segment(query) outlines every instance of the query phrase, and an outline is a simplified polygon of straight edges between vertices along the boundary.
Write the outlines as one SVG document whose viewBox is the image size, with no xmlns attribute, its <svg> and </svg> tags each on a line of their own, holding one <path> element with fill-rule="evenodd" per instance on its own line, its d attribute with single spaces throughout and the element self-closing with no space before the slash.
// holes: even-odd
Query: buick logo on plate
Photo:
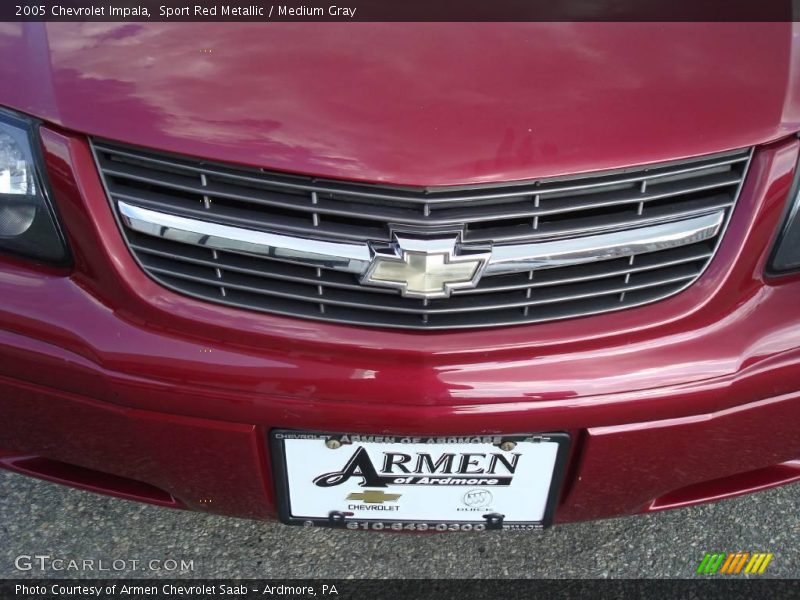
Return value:
<svg viewBox="0 0 800 600">
<path fill-rule="evenodd" d="M 489 506 L 493 499 L 493 495 L 489 490 L 481 489 L 474 489 L 466 492 L 462 499 L 464 505 L 470 508 L 480 508 Z"/>
</svg>

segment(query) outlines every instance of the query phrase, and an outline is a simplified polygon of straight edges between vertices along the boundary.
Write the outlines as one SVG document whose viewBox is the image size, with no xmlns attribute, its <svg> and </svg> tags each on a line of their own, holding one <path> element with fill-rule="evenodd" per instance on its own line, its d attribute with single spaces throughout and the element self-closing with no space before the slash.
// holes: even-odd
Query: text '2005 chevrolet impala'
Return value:
<svg viewBox="0 0 800 600">
<path fill-rule="evenodd" d="M 162 506 L 344 529 L 429 531 L 536 530 L 551 524 L 656 511 L 730 497 L 800 480 L 800 175 L 800 27 L 791 23 L 274 23 L 74 23 L 0 23 L 0 466 L 23 474 Z"/>
</svg>

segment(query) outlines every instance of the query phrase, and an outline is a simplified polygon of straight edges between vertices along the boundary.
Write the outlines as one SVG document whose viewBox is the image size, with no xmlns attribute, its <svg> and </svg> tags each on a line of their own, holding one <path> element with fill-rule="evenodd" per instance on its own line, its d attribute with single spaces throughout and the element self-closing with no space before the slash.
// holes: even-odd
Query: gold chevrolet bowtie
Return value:
<svg viewBox="0 0 800 600">
<path fill-rule="evenodd" d="M 369 490 L 364 492 L 351 493 L 347 496 L 347 500 L 360 500 L 366 503 L 382 503 L 386 501 L 395 501 L 402 495 L 398 494 L 387 494 L 379 490 Z"/>
</svg>

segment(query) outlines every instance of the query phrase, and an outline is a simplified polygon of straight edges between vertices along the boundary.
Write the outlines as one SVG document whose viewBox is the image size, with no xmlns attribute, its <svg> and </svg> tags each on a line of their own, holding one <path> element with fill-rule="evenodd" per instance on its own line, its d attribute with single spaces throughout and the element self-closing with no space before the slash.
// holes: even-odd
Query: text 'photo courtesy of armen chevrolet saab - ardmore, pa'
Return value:
<svg viewBox="0 0 800 600">
<path fill-rule="evenodd" d="M 0 598 L 101 597 L 463 597 L 584 594 L 609 597 L 797 597 L 800 565 L 800 23 L 751 8 L 750 20 L 640 19 L 537 20 L 501 0 L 492 14 L 473 3 L 447 14 L 439 3 L 321 5 L 219 4 L 74 1 L 2 6 L 0 18 Z"/>
</svg>

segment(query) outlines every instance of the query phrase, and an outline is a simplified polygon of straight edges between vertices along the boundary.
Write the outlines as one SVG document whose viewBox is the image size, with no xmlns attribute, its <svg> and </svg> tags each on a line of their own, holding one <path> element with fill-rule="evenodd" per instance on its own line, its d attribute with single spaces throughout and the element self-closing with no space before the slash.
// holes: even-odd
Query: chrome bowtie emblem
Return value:
<svg viewBox="0 0 800 600">
<path fill-rule="evenodd" d="M 428 299 L 449 297 L 452 291 L 456 289 L 471 288 L 476 286 L 490 257 L 490 253 L 483 248 L 475 249 L 459 248 L 460 235 L 438 238 L 416 238 L 395 234 L 396 243 L 384 248 L 373 248 L 375 254 L 366 272 L 361 279 L 362 284 L 399 289 L 403 296 Z"/>
</svg>

